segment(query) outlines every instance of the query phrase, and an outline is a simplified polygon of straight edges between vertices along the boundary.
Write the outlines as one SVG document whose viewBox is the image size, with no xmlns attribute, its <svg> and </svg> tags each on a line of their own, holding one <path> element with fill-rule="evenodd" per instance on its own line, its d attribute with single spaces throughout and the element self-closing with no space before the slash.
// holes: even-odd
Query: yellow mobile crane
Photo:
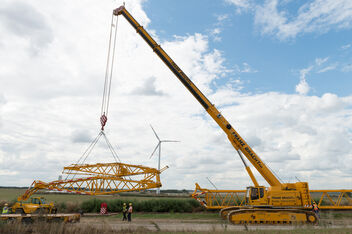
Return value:
<svg viewBox="0 0 352 234">
<path fill-rule="evenodd" d="M 255 186 L 247 187 L 245 206 L 239 209 L 228 212 L 228 220 L 234 224 L 245 223 L 316 223 L 318 219 L 317 215 L 311 211 L 311 199 L 307 182 L 285 183 L 281 183 L 260 158 L 219 111 L 206 97 L 149 34 L 133 17 L 123 5 L 113 11 L 113 15 L 117 16 L 123 15 L 126 19 L 166 65 L 176 76 L 198 101 L 226 134 L 229 140 L 244 162 L 241 153 L 245 156 L 270 185 L 270 187 L 259 186 L 248 166 L 245 164 L 247 170 Z"/>
</svg>

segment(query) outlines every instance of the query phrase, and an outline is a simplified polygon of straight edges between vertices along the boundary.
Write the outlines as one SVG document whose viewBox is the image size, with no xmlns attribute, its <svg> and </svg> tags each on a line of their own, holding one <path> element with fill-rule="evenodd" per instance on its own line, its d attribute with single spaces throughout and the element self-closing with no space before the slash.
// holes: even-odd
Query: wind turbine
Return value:
<svg viewBox="0 0 352 234">
<path fill-rule="evenodd" d="M 161 140 L 152 126 L 151 124 L 150 126 L 152 129 L 155 135 L 159 142 L 158 143 L 150 156 L 151 159 L 152 157 L 158 148 L 158 169 L 160 172 L 160 166 L 161 150 L 161 144 L 165 142 L 179 142 L 181 141 L 171 140 Z M 160 188 L 157 188 L 157 194 L 160 194 Z"/>
</svg>

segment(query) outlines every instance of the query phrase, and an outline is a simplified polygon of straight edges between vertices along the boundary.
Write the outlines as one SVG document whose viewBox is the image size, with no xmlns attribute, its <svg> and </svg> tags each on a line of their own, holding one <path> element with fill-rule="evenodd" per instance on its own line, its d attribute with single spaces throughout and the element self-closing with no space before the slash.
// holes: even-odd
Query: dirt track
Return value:
<svg viewBox="0 0 352 234">
<path fill-rule="evenodd" d="M 250 225 L 246 226 L 242 225 L 231 225 L 224 221 L 213 222 L 215 220 L 189 220 L 167 219 L 135 219 L 130 223 L 119 220 L 100 218 L 88 218 L 82 217 L 80 225 L 87 225 L 87 224 L 95 226 L 108 226 L 115 230 L 148 231 L 168 231 L 175 232 L 173 231 L 197 232 L 202 231 L 206 232 L 217 231 L 219 232 L 224 231 L 234 231 L 257 230 L 291 230 L 305 227 L 299 226 L 287 225 L 289 226 L 281 225 Z M 352 232 L 352 223 L 343 222 L 339 224 L 322 225 L 312 226 L 304 226 L 307 228 L 315 229 L 326 228 L 350 228 Z"/>
</svg>

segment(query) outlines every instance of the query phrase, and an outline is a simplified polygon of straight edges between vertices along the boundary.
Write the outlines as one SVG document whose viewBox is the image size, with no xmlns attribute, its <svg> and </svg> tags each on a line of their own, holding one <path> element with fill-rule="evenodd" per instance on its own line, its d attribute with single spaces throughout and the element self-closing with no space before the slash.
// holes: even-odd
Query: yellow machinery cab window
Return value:
<svg viewBox="0 0 352 234">
<path fill-rule="evenodd" d="M 260 195 L 260 198 L 263 198 L 264 194 L 264 188 L 260 188 L 259 191 Z"/>
<path fill-rule="evenodd" d="M 250 196 L 251 200 L 255 200 L 259 199 L 259 195 L 258 188 L 252 187 L 251 188 Z"/>
</svg>

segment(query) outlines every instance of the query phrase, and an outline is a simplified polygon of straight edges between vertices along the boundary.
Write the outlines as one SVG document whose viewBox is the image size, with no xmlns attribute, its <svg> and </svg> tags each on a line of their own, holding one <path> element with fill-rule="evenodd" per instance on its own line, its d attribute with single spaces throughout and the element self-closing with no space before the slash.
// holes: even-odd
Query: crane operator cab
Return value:
<svg viewBox="0 0 352 234">
<path fill-rule="evenodd" d="M 265 187 L 263 186 L 253 187 L 255 186 L 249 186 L 251 187 L 247 187 L 246 196 L 246 204 L 249 205 L 268 205 L 267 195 L 267 191 Z"/>
</svg>

